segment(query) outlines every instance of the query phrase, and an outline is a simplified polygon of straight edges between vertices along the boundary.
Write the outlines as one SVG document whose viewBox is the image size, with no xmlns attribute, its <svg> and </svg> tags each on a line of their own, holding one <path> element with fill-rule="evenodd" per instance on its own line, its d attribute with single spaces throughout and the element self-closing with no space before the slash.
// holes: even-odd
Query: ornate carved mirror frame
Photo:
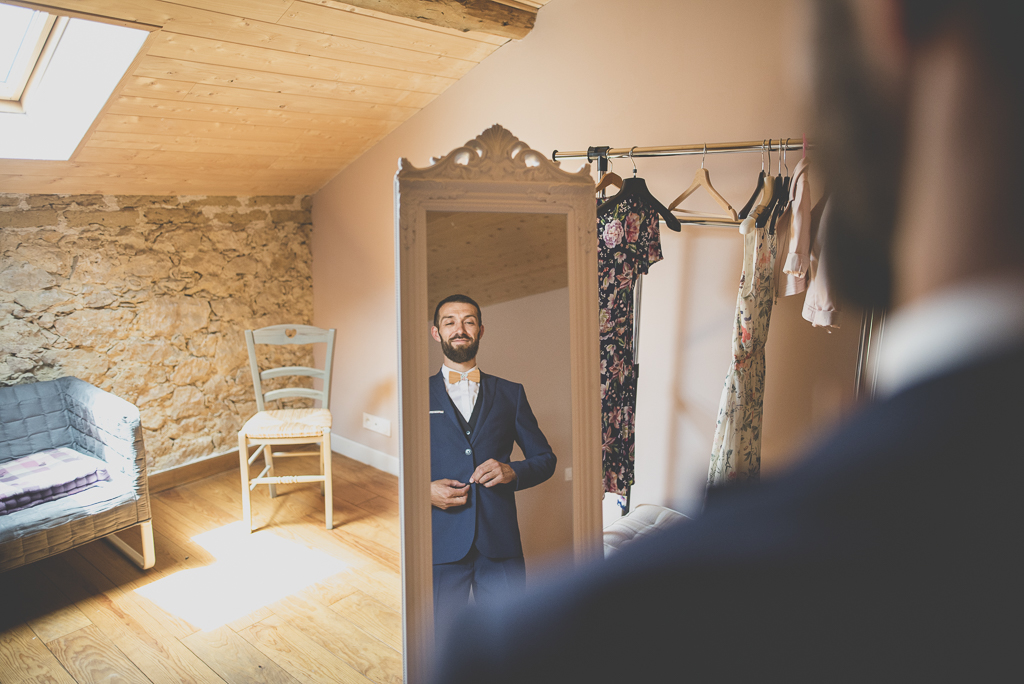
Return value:
<svg viewBox="0 0 1024 684">
<path fill-rule="evenodd" d="M 422 170 L 414 167 L 405 159 L 400 160 L 396 181 L 396 274 L 398 298 L 400 475 L 403 602 L 403 651 L 406 682 L 425 681 L 434 644 L 430 496 L 430 445 L 428 376 L 437 370 L 428 367 L 428 287 L 427 212 L 485 212 L 565 215 L 568 277 L 572 439 L 572 521 L 574 556 L 577 562 L 601 554 L 601 465 L 596 212 L 594 184 L 587 167 L 570 174 L 497 124 Z"/>
</svg>

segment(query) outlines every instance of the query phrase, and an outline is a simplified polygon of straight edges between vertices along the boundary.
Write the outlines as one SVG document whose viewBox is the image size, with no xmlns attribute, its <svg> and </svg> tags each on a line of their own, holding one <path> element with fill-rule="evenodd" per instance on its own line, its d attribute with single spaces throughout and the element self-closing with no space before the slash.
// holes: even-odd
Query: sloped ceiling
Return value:
<svg viewBox="0 0 1024 684">
<path fill-rule="evenodd" d="M 4 1 L 60 14 L 149 28 L 153 33 L 69 162 L 0 159 L 0 193 L 190 194 L 247 195 L 312 193 L 510 39 L 525 37 L 545 0 L 208 0 L 49 0 L 43 3 Z"/>
</svg>

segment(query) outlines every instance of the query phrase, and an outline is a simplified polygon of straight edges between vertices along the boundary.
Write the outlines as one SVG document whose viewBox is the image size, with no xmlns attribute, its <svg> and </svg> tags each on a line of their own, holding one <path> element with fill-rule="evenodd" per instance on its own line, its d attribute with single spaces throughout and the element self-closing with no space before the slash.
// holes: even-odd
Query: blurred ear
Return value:
<svg viewBox="0 0 1024 684">
<path fill-rule="evenodd" d="M 441 341 L 438 328 L 436 326 L 432 326 L 431 329 L 431 334 L 434 339 L 439 342 Z"/>
</svg>

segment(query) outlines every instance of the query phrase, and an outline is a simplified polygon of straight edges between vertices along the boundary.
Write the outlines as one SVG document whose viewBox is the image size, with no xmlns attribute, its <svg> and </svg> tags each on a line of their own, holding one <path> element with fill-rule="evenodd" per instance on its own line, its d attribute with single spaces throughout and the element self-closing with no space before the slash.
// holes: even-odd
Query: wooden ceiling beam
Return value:
<svg viewBox="0 0 1024 684">
<path fill-rule="evenodd" d="M 346 4 L 386 14 L 465 32 L 474 31 L 514 39 L 522 39 L 533 29 L 536 13 L 494 0 L 343 0 Z"/>
</svg>

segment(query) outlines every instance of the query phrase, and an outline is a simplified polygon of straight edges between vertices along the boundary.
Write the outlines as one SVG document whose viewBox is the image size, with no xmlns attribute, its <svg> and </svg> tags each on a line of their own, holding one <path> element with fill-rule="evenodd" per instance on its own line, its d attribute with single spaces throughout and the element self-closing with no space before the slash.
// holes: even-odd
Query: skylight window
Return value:
<svg viewBox="0 0 1024 684">
<path fill-rule="evenodd" d="M 24 78 L 25 82 L 12 90 L 9 98 L 0 93 L 0 159 L 68 160 L 72 155 L 131 64 L 148 36 L 147 31 L 80 19 L 57 18 L 29 10 L 29 15 L 22 15 L 23 8 L 0 4 L 0 76 L 6 76 L 5 87 Z M 26 45 L 36 52 L 31 68 L 18 72 Z M 42 15 L 45 20 L 39 34 L 33 32 L 41 20 L 36 15 Z"/>
<path fill-rule="evenodd" d="M 35 72 L 45 70 L 45 60 L 40 60 L 44 47 L 54 28 L 56 17 L 43 12 L 7 5 L 0 5 L 0 100 L 11 102 L 20 102 L 26 87 Z"/>
</svg>

